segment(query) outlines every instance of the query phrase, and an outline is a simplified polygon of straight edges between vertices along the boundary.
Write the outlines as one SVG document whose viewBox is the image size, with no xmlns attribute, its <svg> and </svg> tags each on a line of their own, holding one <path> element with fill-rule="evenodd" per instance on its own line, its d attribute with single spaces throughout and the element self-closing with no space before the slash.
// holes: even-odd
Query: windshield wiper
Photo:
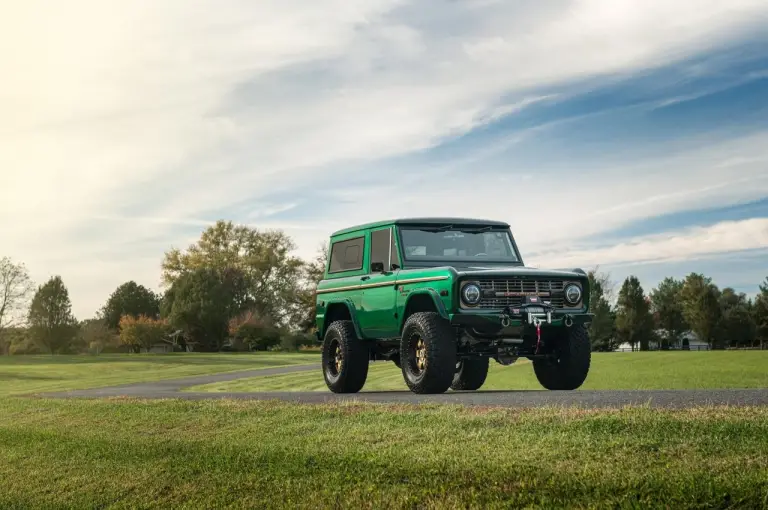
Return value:
<svg viewBox="0 0 768 510">
<path fill-rule="evenodd" d="M 428 232 L 442 232 L 453 229 L 453 225 L 444 225 L 446 226 L 436 227 L 426 227 L 420 228 L 417 230 Z"/>
<path fill-rule="evenodd" d="M 461 232 L 468 233 L 472 233 L 487 232 L 492 230 L 494 228 L 491 226 L 484 226 L 486 227 L 468 228 L 462 228 L 458 230 Z"/>
</svg>

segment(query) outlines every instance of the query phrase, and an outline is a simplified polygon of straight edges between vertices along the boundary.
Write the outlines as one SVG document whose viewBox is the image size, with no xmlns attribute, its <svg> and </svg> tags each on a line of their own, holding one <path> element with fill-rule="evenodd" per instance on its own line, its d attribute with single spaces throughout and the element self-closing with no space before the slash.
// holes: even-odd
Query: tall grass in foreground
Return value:
<svg viewBox="0 0 768 510">
<path fill-rule="evenodd" d="M 0 400 L 0 508 L 157 508 L 284 507 L 412 508 L 540 506 L 545 507 L 583 507 L 758 508 L 768 506 L 768 408 L 701 408 L 675 411 L 638 408 L 599 411 L 555 408 L 524 410 L 361 404 L 317 406 L 269 402 L 223 401 L 164 401 L 98 400 L 60 401 L 12 398 Z"/>
</svg>

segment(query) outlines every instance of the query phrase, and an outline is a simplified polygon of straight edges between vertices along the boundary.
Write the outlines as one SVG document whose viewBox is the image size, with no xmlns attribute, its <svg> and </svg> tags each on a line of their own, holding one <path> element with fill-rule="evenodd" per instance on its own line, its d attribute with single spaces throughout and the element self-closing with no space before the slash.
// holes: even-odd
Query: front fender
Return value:
<svg viewBox="0 0 768 510">
<path fill-rule="evenodd" d="M 405 303 L 402 316 L 400 320 L 400 330 L 401 332 L 405 321 L 408 315 L 409 305 L 414 299 L 423 296 L 428 296 L 431 300 L 438 314 L 444 319 L 449 320 L 450 318 L 444 303 L 435 289 L 429 288 L 425 288 L 423 289 L 418 289 L 411 292 L 408 296 Z"/>
</svg>

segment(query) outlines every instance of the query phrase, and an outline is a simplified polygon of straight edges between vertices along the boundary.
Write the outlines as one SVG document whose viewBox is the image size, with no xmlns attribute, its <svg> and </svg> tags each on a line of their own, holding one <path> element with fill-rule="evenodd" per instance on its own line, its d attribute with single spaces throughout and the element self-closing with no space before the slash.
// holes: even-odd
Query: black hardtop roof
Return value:
<svg viewBox="0 0 768 510">
<path fill-rule="evenodd" d="M 354 232 L 392 225 L 476 225 L 509 228 L 509 224 L 505 222 L 491 220 L 472 218 L 442 217 L 424 217 L 420 218 L 403 218 L 369 223 L 351 227 L 340 230 L 333 233 L 332 237 Z"/>
</svg>

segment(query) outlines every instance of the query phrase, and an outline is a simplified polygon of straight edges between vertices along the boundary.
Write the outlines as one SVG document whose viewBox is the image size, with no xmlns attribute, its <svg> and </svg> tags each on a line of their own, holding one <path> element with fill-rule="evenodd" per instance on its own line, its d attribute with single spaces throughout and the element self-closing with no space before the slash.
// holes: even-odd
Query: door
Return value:
<svg viewBox="0 0 768 510">
<path fill-rule="evenodd" d="M 398 324 L 395 316 L 396 308 L 396 299 L 395 284 L 398 270 L 392 270 L 393 266 L 396 262 L 392 260 L 394 243 L 392 227 L 371 231 L 369 247 L 369 273 L 361 278 L 362 298 L 362 305 L 358 319 L 363 335 L 368 338 L 383 338 L 396 337 L 398 333 Z"/>
</svg>

